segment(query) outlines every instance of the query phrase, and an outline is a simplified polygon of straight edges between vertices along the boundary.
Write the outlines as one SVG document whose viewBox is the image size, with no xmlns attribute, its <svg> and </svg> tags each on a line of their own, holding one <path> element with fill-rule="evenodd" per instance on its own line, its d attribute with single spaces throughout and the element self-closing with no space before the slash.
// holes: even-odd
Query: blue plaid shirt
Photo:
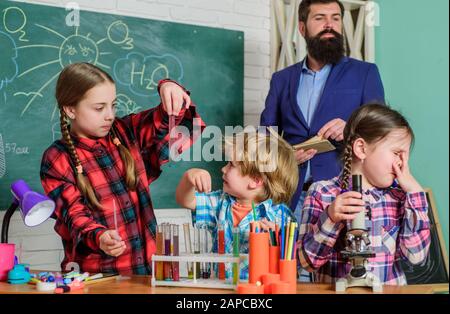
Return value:
<svg viewBox="0 0 450 314">
<path fill-rule="evenodd" d="M 217 237 L 217 230 L 218 224 L 223 225 L 225 242 L 225 253 L 229 254 L 233 253 L 233 222 L 232 207 L 236 200 L 235 198 L 221 190 L 208 193 L 196 193 L 196 210 L 193 216 L 194 221 L 197 227 L 206 227 L 211 232 L 213 244 L 212 249 L 213 252 L 218 252 Z M 271 199 L 268 199 L 263 202 L 255 205 L 257 220 L 260 220 L 265 217 L 270 221 L 281 224 L 282 211 L 285 211 L 285 218 L 290 216 L 291 222 L 295 220 L 289 207 L 284 204 L 273 204 Z M 253 215 L 251 210 L 240 222 L 237 227 L 240 229 L 240 254 L 248 253 L 248 247 L 250 226 L 250 222 L 255 221 Z M 248 280 L 248 260 L 245 260 L 240 263 L 240 279 L 244 280 Z M 232 278 L 232 263 L 225 263 L 226 274 L 226 278 Z"/>
</svg>

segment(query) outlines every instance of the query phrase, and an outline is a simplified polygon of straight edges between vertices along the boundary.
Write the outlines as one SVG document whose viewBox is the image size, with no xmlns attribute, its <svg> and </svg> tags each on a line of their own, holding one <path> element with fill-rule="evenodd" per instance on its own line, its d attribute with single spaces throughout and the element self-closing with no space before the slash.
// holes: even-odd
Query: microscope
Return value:
<svg viewBox="0 0 450 314">
<path fill-rule="evenodd" d="M 382 286 L 378 277 L 372 273 L 367 271 L 368 258 L 374 257 L 375 253 L 371 250 L 368 230 L 365 225 L 365 211 L 360 211 L 351 223 L 351 229 L 348 230 L 346 234 L 346 249 L 340 252 L 343 258 L 350 261 L 352 265 L 350 272 L 345 278 L 338 279 L 336 283 L 336 292 L 345 292 L 346 289 L 350 287 L 360 286 L 365 287 L 372 287 L 373 292 L 382 292 Z M 362 193 L 362 175 L 352 175 L 352 190 Z"/>
</svg>

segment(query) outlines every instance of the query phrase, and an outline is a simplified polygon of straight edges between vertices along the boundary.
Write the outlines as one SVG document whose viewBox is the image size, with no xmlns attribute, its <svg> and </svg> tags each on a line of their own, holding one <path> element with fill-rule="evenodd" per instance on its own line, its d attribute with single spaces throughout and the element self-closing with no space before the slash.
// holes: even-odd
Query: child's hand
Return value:
<svg viewBox="0 0 450 314">
<path fill-rule="evenodd" d="M 393 169 L 395 173 L 398 182 L 401 188 L 406 192 L 412 193 L 419 192 L 423 191 L 423 189 L 420 185 L 415 179 L 410 172 L 408 163 L 409 159 L 408 155 L 405 151 L 400 154 L 400 161 L 393 164 Z"/>
<path fill-rule="evenodd" d="M 184 102 L 186 108 L 189 108 L 191 101 L 190 96 L 178 85 L 172 82 L 167 82 L 160 86 L 160 95 L 164 110 L 170 115 L 178 116 Z"/>
<path fill-rule="evenodd" d="M 119 256 L 125 251 L 126 247 L 124 240 L 123 242 L 120 236 L 116 230 L 107 230 L 100 236 L 99 241 L 100 241 L 99 245 L 100 249 L 110 256 L 114 256 L 115 257 Z"/>
<path fill-rule="evenodd" d="M 208 171 L 202 169 L 198 169 L 195 168 L 188 170 L 186 174 L 188 181 L 192 186 L 194 186 L 196 191 L 202 193 L 209 193 L 211 190 L 211 177 Z"/>
<path fill-rule="evenodd" d="M 335 224 L 344 220 L 352 220 L 355 218 L 356 214 L 364 210 L 365 203 L 362 199 L 361 193 L 353 191 L 349 191 L 339 195 L 336 198 L 327 209 L 328 215 Z"/>
<path fill-rule="evenodd" d="M 261 229 L 266 231 L 273 230 L 275 231 L 275 223 L 267 220 L 268 219 L 264 218 L 263 219 L 259 221 L 259 225 Z"/>
</svg>

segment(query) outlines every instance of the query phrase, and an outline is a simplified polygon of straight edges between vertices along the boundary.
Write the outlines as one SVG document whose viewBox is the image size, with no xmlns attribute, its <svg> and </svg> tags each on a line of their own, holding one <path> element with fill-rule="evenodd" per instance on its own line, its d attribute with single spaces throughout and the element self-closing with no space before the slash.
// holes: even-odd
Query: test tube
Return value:
<svg viewBox="0 0 450 314">
<path fill-rule="evenodd" d="M 210 253 L 209 244 L 209 240 L 208 235 L 209 233 L 205 226 L 204 232 L 205 234 L 205 255 L 209 253 Z M 206 279 L 211 278 L 211 263 L 206 262 L 205 264 L 204 275 L 204 276 Z"/>
<path fill-rule="evenodd" d="M 187 254 L 191 254 L 192 253 L 192 249 L 190 231 L 190 224 L 188 223 L 184 223 L 183 226 L 184 234 L 185 246 L 185 250 Z M 187 262 L 187 266 L 188 278 L 191 279 L 193 278 L 193 266 L 192 262 Z"/>
<path fill-rule="evenodd" d="M 164 244 L 163 225 L 157 225 L 156 243 L 156 247 L 157 255 L 164 255 Z M 163 262 L 157 260 L 155 268 L 156 267 L 155 273 L 156 275 L 156 280 L 162 280 L 164 279 L 163 270 Z"/>
<path fill-rule="evenodd" d="M 224 254 L 225 252 L 225 244 L 224 233 L 224 229 L 222 224 L 218 224 L 217 234 L 218 248 L 218 253 L 220 254 Z M 218 268 L 218 275 L 220 280 L 224 280 L 225 278 L 225 264 L 223 263 L 219 263 Z"/>
<path fill-rule="evenodd" d="M 165 255 L 167 256 L 171 255 L 171 232 L 170 223 L 169 225 L 168 223 L 164 225 L 164 247 Z M 164 280 L 170 281 L 173 279 L 172 272 L 172 263 L 170 262 L 164 262 Z"/>
<path fill-rule="evenodd" d="M 239 228 L 235 227 L 234 229 L 233 227 L 233 256 L 235 257 L 239 257 L 240 251 L 239 249 L 240 245 L 239 232 Z M 236 285 L 238 281 L 239 277 L 239 262 L 235 263 L 233 263 L 233 284 Z"/>
<path fill-rule="evenodd" d="M 201 253 L 200 248 L 200 230 L 198 227 L 194 227 L 194 254 L 199 254 Z M 196 262 L 195 264 L 196 270 L 196 277 L 199 278 L 200 278 L 201 274 L 201 264 L 200 262 Z"/>
<path fill-rule="evenodd" d="M 173 256 L 179 256 L 179 227 L 177 224 L 173 224 L 172 227 L 172 234 L 173 242 L 172 240 L 173 246 Z M 173 262 L 172 263 L 172 270 L 173 280 L 175 281 L 179 281 L 179 262 L 175 261 Z"/>
<path fill-rule="evenodd" d="M 201 234 L 201 251 L 204 255 L 205 254 L 209 252 L 208 241 L 208 231 L 206 227 L 206 226 L 201 229 L 200 228 Z M 202 278 L 204 279 L 208 279 L 210 276 L 210 267 L 209 263 L 203 261 L 201 269 L 202 273 Z"/>
<path fill-rule="evenodd" d="M 116 206 L 115 199 L 113 199 L 113 211 L 114 217 L 113 215 L 114 221 L 114 226 L 116 231 L 118 232 L 117 216 L 117 210 Z"/>
</svg>

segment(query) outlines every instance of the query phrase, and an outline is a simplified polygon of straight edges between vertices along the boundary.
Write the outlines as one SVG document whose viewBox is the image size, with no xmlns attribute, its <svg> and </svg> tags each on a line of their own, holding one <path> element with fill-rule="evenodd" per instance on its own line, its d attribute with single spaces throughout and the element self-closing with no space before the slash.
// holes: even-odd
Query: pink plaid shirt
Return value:
<svg viewBox="0 0 450 314">
<path fill-rule="evenodd" d="M 366 219 L 366 227 L 369 228 L 370 245 L 376 256 L 368 260 L 368 270 L 375 274 L 382 283 L 389 285 L 406 285 L 406 279 L 399 262 L 401 258 L 412 264 L 420 264 L 426 259 L 430 244 L 430 224 L 428 216 L 428 206 L 425 192 L 407 193 L 399 188 L 389 188 L 385 189 L 372 189 L 363 191 L 363 198 L 366 203 L 366 209 L 371 209 L 371 220 Z M 351 267 L 350 263 L 342 258 L 340 252 L 345 249 L 345 237 L 346 231 L 350 226 L 349 222 L 334 223 L 328 215 L 326 209 L 341 192 L 339 176 L 331 180 L 317 182 L 312 185 L 307 193 L 303 207 L 300 225 L 299 248 L 298 254 L 302 267 L 311 272 L 315 272 L 315 280 L 321 282 L 333 282 L 347 275 Z"/>
</svg>

